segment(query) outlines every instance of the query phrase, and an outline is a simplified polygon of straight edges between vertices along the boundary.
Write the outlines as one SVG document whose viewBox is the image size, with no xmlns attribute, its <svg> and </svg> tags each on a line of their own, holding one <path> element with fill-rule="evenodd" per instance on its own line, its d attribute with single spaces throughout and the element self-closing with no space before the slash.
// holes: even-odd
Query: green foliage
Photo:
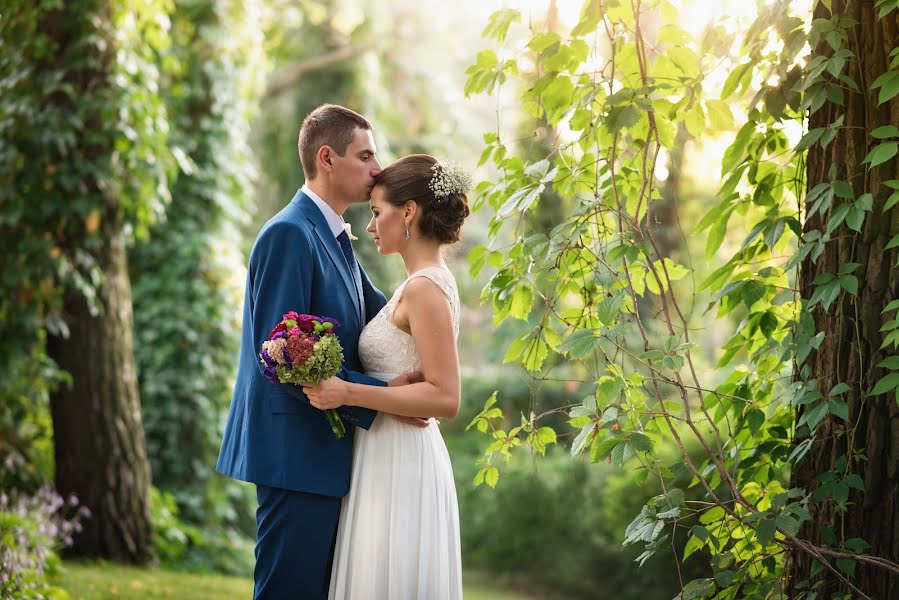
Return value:
<svg viewBox="0 0 899 600">
<path fill-rule="evenodd" d="M 151 518 L 154 535 L 154 547 L 161 562 L 169 568 L 190 571 L 213 570 L 226 573 L 245 574 L 252 572 L 253 562 L 253 541 L 248 537 L 221 523 L 204 523 L 200 526 L 183 521 L 174 494 L 160 491 L 154 486 L 151 490 Z"/>
<path fill-rule="evenodd" d="M 794 289 L 800 263 L 818 260 L 833 237 L 857 235 L 874 206 L 874 195 L 854 188 L 831 167 L 828 180 L 805 193 L 805 150 L 830 144 L 844 124 L 842 116 L 792 142 L 787 131 L 826 103 L 842 107 L 846 90 L 859 90 L 845 66 L 855 57 L 844 46 L 852 19 L 816 19 L 808 35 L 786 1 L 763 7 L 744 37 L 739 55 L 729 55 L 723 29 L 712 27 L 698 40 L 679 28 L 673 7 L 664 0 L 636 3 L 585 1 L 579 24 L 564 33 L 529 31 L 526 51 L 482 52 L 469 70 L 467 93 L 489 93 L 524 70 L 519 64 L 527 55 L 542 78 L 522 87 L 521 100 L 535 119 L 567 130 L 543 156 L 532 157 L 504 140 L 501 129 L 487 134 L 481 162 L 495 166 L 496 178 L 477 185 L 475 207 L 492 209 L 489 246 L 474 248 L 469 258 L 474 276 L 490 263 L 496 270 L 482 294 L 492 306 L 496 325 L 516 319 L 527 325 L 509 346 L 504 361 L 520 364 L 537 382 L 554 377 L 594 381 L 594 390 L 574 407 L 551 406 L 510 429 L 494 394 L 469 426 L 490 435 L 475 482 L 493 487 L 523 447 L 542 455 L 540 420 L 564 408 L 570 420 L 552 439 L 572 436 L 571 453 L 624 466 L 637 465 L 658 477 L 663 492 L 648 501 L 626 531 L 626 542 L 646 545 L 641 561 L 657 552 L 666 535 L 677 535 L 687 518 L 699 520 L 690 530 L 684 558 L 701 549 L 711 554 L 712 573 L 685 584 L 679 598 L 773 597 L 781 593 L 785 547 L 821 558 L 797 533 L 810 518 L 809 503 L 829 501 L 845 512 L 849 492 L 862 484 L 843 466 L 826 475 L 821 491 L 786 488 L 787 475 L 804 457 L 823 422 L 850 420 L 843 383 L 824 395 L 803 365 L 825 335 L 814 330 L 811 310 L 840 311 L 859 294 L 859 263 L 845 263 L 837 273 L 818 274 L 808 300 Z M 696 139 L 734 125 L 734 114 L 746 114 L 721 162 L 722 185 L 714 204 L 692 233 L 704 235 L 707 259 L 727 253 L 723 263 L 691 287 L 700 271 L 689 262 L 663 253 L 650 226 L 661 196 L 657 168 L 674 143 L 674 133 L 681 124 Z M 697 293 L 709 297 L 705 319 L 738 323 L 722 346 L 713 379 L 701 372 L 686 300 Z M 687 500 L 658 456 L 665 444 L 678 446 L 691 479 L 686 491 L 702 493 L 702 503 Z M 550 189 L 559 195 L 564 217 L 548 234 L 532 233 L 542 193 Z M 866 160 L 872 169 L 896 156 L 895 128 L 885 125 L 871 132 L 876 141 Z M 658 39 L 646 39 L 640 22 L 649 11 L 659 16 Z M 721 63 L 732 66 L 720 90 L 706 76 Z M 886 100 L 894 94 L 889 72 L 874 83 Z M 892 372 L 869 392 L 876 395 L 898 387 Z M 496 15 L 486 33 L 491 33 L 516 21 L 506 13 Z M 811 58 L 802 54 L 807 41 L 815 48 L 820 40 L 831 50 Z M 836 537 L 827 543 L 845 553 L 856 554 L 849 541 Z M 736 223 L 747 224 L 748 235 L 735 242 Z M 697 458 L 685 451 L 694 442 L 702 450 Z M 819 214 L 823 228 L 807 226 Z"/>
<path fill-rule="evenodd" d="M 95 258 L 105 239 L 126 224 L 131 231 L 142 235 L 168 199 L 166 133 L 168 125 L 164 108 L 155 90 L 158 84 L 157 54 L 166 48 L 165 0 L 131 0 L 112 4 L 98 0 L 81 0 L 64 5 L 50 0 L 29 3 L 7 3 L 0 14 L 0 78 L 4 92 L 0 98 L 0 238 L 0 357 L 4 375 L 0 415 L 0 454 L 33 471 L 18 478 L 34 482 L 51 474 L 48 455 L 47 398 L 53 387 L 66 379 L 45 355 L 46 331 L 66 336 L 68 329 L 60 310 L 64 293 L 82 295 L 97 312 L 97 290 L 103 281 Z"/>
<path fill-rule="evenodd" d="M 558 449 L 549 451 L 537 468 L 525 463 L 509 465 L 499 486 L 493 491 L 471 485 L 474 469 L 471 459 L 477 452 L 469 436 L 451 436 L 446 439 L 454 458 L 459 499 L 464 561 L 466 565 L 487 570 L 495 577 L 507 576 L 546 589 L 550 589 L 567 598 L 671 599 L 680 588 L 677 569 L 669 569 L 668 565 L 683 549 L 686 539 L 683 535 L 665 542 L 646 569 L 639 569 L 636 561 L 643 549 L 632 546 L 622 549 L 623 534 L 634 514 L 655 495 L 659 481 L 644 471 L 625 471 L 603 464 L 592 466 L 586 461 L 573 461 Z M 671 445 L 662 452 L 679 474 L 681 486 L 689 484 L 689 475 L 682 466 L 678 469 L 677 450 Z M 683 568 L 682 576 L 689 578 L 700 575 L 702 562 L 697 555 Z"/>
<path fill-rule="evenodd" d="M 129 251 L 134 306 L 135 350 L 145 431 L 154 485 L 176 498 L 179 516 L 189 525 L 165 529 L 186 536 L 190 558 L 181 555 L 175 540 L 159 535 L 157 544 L 162 556 L 194 564 L 204 555 L 210 566 L 236 562 L 227 553 L 220 557 L 203 546 L 216 539 L 227 546 L 236 526 L 251 531 L 253 521 L 243 492 L 236 483 L 213 475 L 220 439 L 220 428 L 229 405 L 238 348 L 245 265 L 240 235 L 250 216 L 253 171 L 248 144 L 250 120 L 255 113 L 262 80 L 262 35 L 253 17 L 260 8 L 255 2 L 224 2 L 176 0 L 171 19 L 171 47 L 162 64 L 164 77 L 160 91 L 172 119 L 169 142 L 180 169 L 164 219 Z M 170 497 L 157 492 L 155 500 Z"/>
</svg>

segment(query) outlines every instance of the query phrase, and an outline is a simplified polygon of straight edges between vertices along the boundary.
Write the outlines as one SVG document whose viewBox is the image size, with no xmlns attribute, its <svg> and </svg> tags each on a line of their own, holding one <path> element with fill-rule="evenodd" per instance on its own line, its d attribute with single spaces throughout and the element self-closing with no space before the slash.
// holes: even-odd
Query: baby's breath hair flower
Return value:
<svg viewBox="0 0 899 600">
<path fill-rule="evenodd" d="M 429 182 L 429 188 L 434 194 L 436 198 L 440 199 L 456 193 L 465 193 L 470 189 L 472 181 L 471 175 L 455 162 L 450 162 L 445 164 L 436 163 L 430 168 L 434 173 Z"/>
</svg>

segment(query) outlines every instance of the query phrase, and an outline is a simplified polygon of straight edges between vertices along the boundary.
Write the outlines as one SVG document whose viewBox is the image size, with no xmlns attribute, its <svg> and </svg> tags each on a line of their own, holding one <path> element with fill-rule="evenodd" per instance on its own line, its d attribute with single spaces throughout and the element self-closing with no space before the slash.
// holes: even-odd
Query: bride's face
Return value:
<svg viewBox="0 0 899 600">
<path fill-rule="evenodd" d="M 375 186 L 372 191 L 370 199 L 370 206 L 372 217 L 367 227 L 367 231 L 373 234 L 375 243 L 381 255 L 388 255 L 398 252 L 404 242 L 405 231 L 404 210 L 389 203 L 385 198 L 385 191 L 383 186 Z"/>
</svg>

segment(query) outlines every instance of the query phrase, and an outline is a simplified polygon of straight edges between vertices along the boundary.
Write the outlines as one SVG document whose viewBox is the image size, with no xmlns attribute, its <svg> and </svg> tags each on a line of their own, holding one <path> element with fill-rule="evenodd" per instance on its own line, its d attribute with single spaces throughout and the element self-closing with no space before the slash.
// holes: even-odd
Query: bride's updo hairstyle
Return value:
<svg viewBox="0 0 899 600">
<path fill-rule="evenodd" d="M 421 235 L 436 240 L 441 244 L 451 244 L 460 240 L 462 224 L 470 213 L 466 193 L 470 185 L 470 176 L 455 165 L 441 163 L 432 156 L 424 154 L 413 154 L 402 158 L 387 167 L 376 176 L 375 185 L 383 188 L 386 201 L 397 207 L 403 207 L 407 201 L 414 200 L 418 205 L 420 213 L 418 225 Z"/>
</svg>

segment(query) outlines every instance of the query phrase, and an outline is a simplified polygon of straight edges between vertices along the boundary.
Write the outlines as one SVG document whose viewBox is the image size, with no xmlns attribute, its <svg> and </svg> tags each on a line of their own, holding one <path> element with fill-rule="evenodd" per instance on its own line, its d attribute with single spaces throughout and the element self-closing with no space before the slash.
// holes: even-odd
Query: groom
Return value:
<svg viewBox="0 0 899 600">
<path fill-rule="evenodd" d="M 332 554 L 342 497 L 349 489 L 354 427 L 348 427 L 344 439 L 335 439 L 324 413 L 311 406 L 299 386 L 287 384 L 274 385 L 264 377 L 259 351 L 270 330 L 290 311 L 334 318 L 341 324 L 336 333 L 345 352 L 344 370 L 338 375 L 350 381 L 372 385 L 386 385 L 362 374 L 356 346 L 361 329 L 387 303 L 382 293 L 374 287 L 356 261 L 341 215 L 350 204 L 367 201 L 376 175 L 381 171 L 369 121 L 341 105 L 322 105 L 308 115 L 301 126 L 298 146 L 306 182 L 287 206 L 262 227 L 251 252 L 247 275 L 238 373 L 216 470 L 233 478 L 257 484 L 257 536 L 254 598 L 264 600 L 327 597 Z M 345 423 L 368 429 L 377 413 L 365 408 L 345 407 L 338 410 Z M 407 378 L 395 380 L 390 385 L 408 383 Z"/>
</svg>

